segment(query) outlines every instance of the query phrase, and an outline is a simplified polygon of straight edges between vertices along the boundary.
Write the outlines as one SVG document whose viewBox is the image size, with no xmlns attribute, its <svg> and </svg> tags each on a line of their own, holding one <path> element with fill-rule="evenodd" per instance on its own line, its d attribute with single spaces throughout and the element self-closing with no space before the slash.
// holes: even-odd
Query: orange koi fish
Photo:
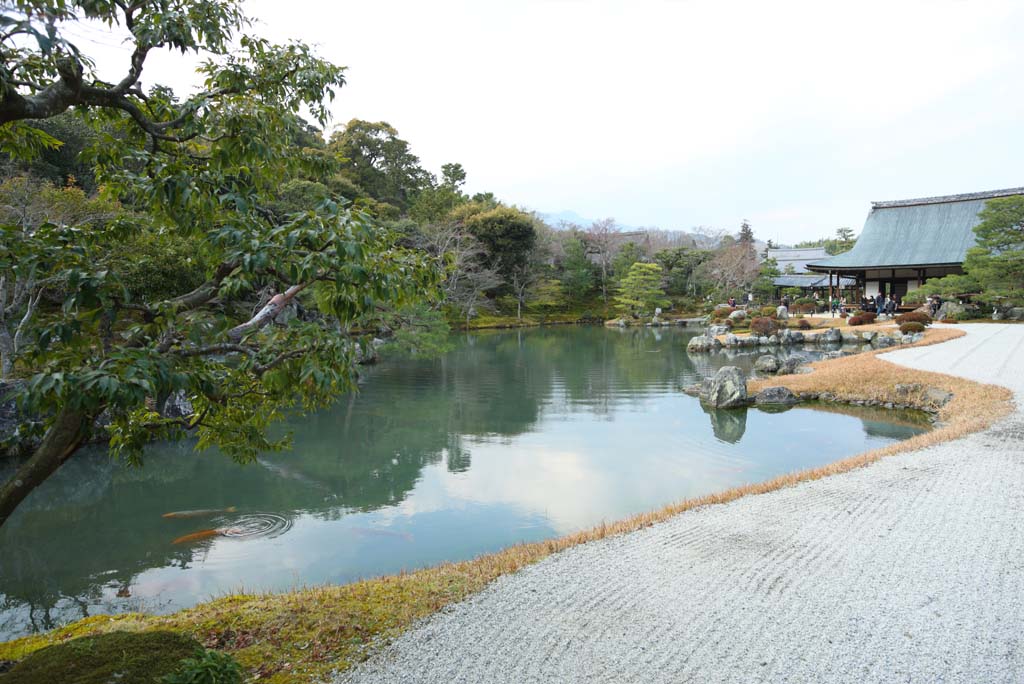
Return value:
<svg viewBox="0 0 1024 684">
<path fill-rule="evenodd" d="M 173 540 L 172 544 L 179 544 L 186 543 L 223 535 L 222 529 L 207 529 L 179 537 Z"/>
<path fill-rule="evenodd" d="M 198 517 L 206 517 L 220 514 L 236 512 L 237 508 L 234 506 L 222 509 L 203 509 L 169 512 L 162 515 L 163 518 L 174 519 L 184 519 Z"/>
</svg>

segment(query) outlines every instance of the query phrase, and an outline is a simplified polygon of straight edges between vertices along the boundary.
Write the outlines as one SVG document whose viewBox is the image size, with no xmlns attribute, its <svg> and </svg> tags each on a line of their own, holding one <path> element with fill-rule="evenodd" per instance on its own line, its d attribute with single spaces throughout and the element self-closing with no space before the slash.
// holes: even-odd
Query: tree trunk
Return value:
<svg viewBox="0 0 1024 684">
<path fill-rule="evenodd" d="M 62 409 L 43 439 L 32 455 L 0 489 L 0 527 L 2 527 L 20 503 L 38 486 L 57 470 L 83 443 L 90 418 L 85 412 Z"/>
<path fill-rule="evenodd" d="M 5 326 L 0 325 L 0 380 L 5 380 L 9 378 L 13 371 L 15 351 L 13 338 Z"/>
</svg>

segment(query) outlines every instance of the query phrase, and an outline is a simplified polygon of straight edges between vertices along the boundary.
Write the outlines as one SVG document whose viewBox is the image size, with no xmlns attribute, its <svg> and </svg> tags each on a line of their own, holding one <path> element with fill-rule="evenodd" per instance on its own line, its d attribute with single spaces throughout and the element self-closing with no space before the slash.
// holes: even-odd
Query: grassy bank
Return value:
<svg viewBox="0 0 1024 684">
<path fill-rule="evenodd" d="M 0 644 L 0 660 L 15 660 L 46 645 L 74 637 L 120 630 L 135 631 L 169 630 L 191 635 L 206 646 L 231 652 L 259 682 L 292 683 L 315 681 L 364 658 L 372 648 L 407 628 L 411 623 L 481 590 L 491 581 L 572 546 L 646 527 L 689 509 L 726 502 L 861 467 L 887 455 L 917 449 L 984 428 L 1011 410 L 1009 391 L 948 376 L 903 368 L 879 358 L 876 352 L 812 364 L 812 373 L 751 382 L 751 391 L 771 385 L 784 385 L 796 392 L 830 392 L 840 400 L 896 401 L 896 384 L 918 384 L 952 391 L 953 399 L 939 411 L 940 426 L 932 431 L 884 448 L 824 466 L 672 504 L 661 509 L 557 539 L 517 546 L 467 562 L 445 564 L 416 572 L 339 586 L 318 587 L 280 594 L 228 596 L 169 616 L 120 615 L 91 617 L 56 631 Z M 964 334 L 956 329 L 929 330 L 917 346 L 937 343 Z M 922 395 L 899 396 L 900 403 L 924 402 Z"/>
</svg>

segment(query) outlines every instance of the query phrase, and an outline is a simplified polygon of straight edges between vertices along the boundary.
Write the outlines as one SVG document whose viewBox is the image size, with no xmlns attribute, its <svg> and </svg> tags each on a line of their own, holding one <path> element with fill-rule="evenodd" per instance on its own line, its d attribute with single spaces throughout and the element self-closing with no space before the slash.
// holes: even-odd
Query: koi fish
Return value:
<svg viewBox="0 0 1024 684">
<path fill-rule="evenodd" d="M 215 515 L 236 512 L 237 508 L 234 506 L 222 509 L 204 509 L 169 512 L 162 515 L 163 518 L 172 519 L 183 519 L 199 517 L 207 517 Z"/>
<path fill-rule="evenodd" d="M 171 544 L 179 544 L 192 542 L 223 535 L 223 531 L 219 529 L 208 529 L 178 537 L 173 540 Z"/>
</svg>

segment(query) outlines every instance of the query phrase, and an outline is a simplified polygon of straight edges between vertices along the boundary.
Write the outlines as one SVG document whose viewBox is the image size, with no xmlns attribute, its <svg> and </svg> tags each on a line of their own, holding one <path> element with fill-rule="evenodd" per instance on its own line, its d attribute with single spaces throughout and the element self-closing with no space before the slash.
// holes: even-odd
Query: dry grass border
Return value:
<svg viewBox="0 0 1024 684">
<path fill-rule="evenodd" d="M 1013 409 L 1009 390 L 940 374 L 904 368 L 878 358 L 879 351 L 812 364 L 812 373 L 754 381 L 750 387 L 755 391 L 771 385 L 785 385 L 795 392 L 830 392 L 840 400 L 895 401 L 895 385 L 915 383 L 952 392 L 955 396 L 939 413 L 942 424 L 935 430 L 889 446 L 823 466 L 675 503 L 657 510 L 556 539 L 516 546 L 469 561 L 444 564 L 424 570 L 344 585 L 312 588 L 279 594 L 227 596 L 168 616 L 123 615 L 91 617 L 55 631 L 0 644 L 0 660 L 16 660 L 44 646 L 74 637 L 120 630 L 131 631 L 169 629 L 191 634 L 209 647 L 230 651 L 248 668 L 251 678 L 278 684 L 316 681 L 365 658 L 375 646 L 388 641 L 414 622 L 478 591 L 497 578 L 573 546 L 645 528 L 688 510 L 724 503 L 863 467 L 891 454 L 919 449 L 984 429 Z M 957 329 L 934 329 L 917 346 L 935 344 L 965 334 Z M 918 397 L 898 397 L 901 404 L 924 400 Z"/>
</svg>

